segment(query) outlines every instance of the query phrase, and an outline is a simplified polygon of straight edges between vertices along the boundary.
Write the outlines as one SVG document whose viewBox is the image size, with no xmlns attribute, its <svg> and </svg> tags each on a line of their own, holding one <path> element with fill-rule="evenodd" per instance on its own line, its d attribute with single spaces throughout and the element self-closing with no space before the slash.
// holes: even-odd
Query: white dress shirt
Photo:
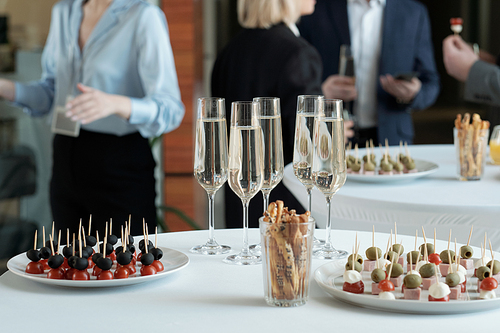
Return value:
<svg viewBox="0 0 500 333">
<path fill-rule="evenodd" d="M 347 0 L 348 17 L 351 42 L 351 49 L 353 54 L 354 60 L 356 80 L 356 86 L 358 93 L 358 97 L 354 106 L 354 111 L 360 128 L 368 128 L 377 126 L 377 89 L 379 62 L 382 42 L 382 32 L 383 14 L 385 6 L 385 0 Z"/>
</svg>

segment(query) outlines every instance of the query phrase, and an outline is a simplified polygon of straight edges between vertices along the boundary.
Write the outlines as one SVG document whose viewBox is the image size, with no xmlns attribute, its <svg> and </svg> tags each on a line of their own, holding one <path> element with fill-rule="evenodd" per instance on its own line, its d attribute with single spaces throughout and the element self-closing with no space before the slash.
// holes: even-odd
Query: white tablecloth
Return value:
<svg viewBox="0 0 500 333">
<path fill-rule="evenodd" d="M 193 245 L 205 242 L 208 235 L 208 231 L 194 231 L 163 234 L 159 235 L 159 246 L 167 247 L 186 253 L 191 261 L 187 267 L 165 278 L 148 283 L 125 287 L 85 289 L 48 286 L 24 279 L 8 271 L 0 277 L 0 327 L 2 332 L 57 332 L 61 331 L 80 332 L 114 331 L 139 332 L 252 332 L 384 332 L 390 327 L 396 327 L 406 332 L 422 332 L 422 328 L 430 328 L 437 333 L 447 331 L 451 324 L 462 332 L 474 332 L 478 323 L 491 323 L 491 319 L 500 314 L 500 308 L 489 312 L 454 315 L 406 315 L 361 308 L 338 301 L 324 292 L 315 281 L 311 281 L 310 300 L 306 305 L 295 308 L 276 308 L 265 305 L 263 294 L 262 265 L 248 266 L 232 266 L 222 262 L 223 256 L 207 256 L 190 254 L 188 250 Z M 216 237 L 219 242 L 239 250 L 242 243 L 242 229 L 216 230 Z M 354 242 L 355 232 L 341 230 L 332 232 L 334 244 L 339 248 L 350 249 Z M 362 250 L 371 245 L 371 233 L 362 232 L 358 234 Z M 376 245 L 385 249 L 387 234 L 376 234 Z M 406 249 L 413 249 L 414 238 L 400 236 Z M 250 229 L 250 243 L 258 240 L 258 229 Z M 331 261 L 313 260 L 313 270 Z M 438 241 L 437 249 L 445 249 L 446 242 Z M 324 230 L 317 230 L 317 237 L 324 238 Z"/>
<path fill-rule="evenodd" d="M 457 180 L 455 152 L 453 145 L 418 145 L 409 147 L 412 158 L 429 161 L 439 165 L 439 169 L 431 175 L 411 181 L 394 183 L 364 183 L 348 180 L 332 199 L 332 224 L 334 228 L 370 231 L 374 224 L 377 231 L 390 232 L 396 221 L 398 233 L 410 235 L 414 235 L 417 228 L 421 234 L 422 225 L 430 235 L 436 227 L 438 238 L 447 239 L 449 231 L 452 228 L 452 237 L 457 237 L 458 242 L 466 242 L 471 225 L 475 225 L 471 243 L 479 247 L 486 231 L 495 248 L 500 248 L 500 165 L 486 165 L 484 175 L 481 180 L 464 182 Z M 305 188 L 294 175 L 292 165 L 285 167 L 284 183 L 303 205 L 307 208 L 307 196 Z M 326 222 L 326 205 L 323 194 L 315 188 L 313 194 L 312 215 L 316 218 L 318 225 L 324 227 Z M 395 146 L 390 152 L 393 156 L 397 150 Z M 376 156 L 381 155 L 377 147 Z M 366 153 L 362 152 L 360 158 Z"/>
</svg>

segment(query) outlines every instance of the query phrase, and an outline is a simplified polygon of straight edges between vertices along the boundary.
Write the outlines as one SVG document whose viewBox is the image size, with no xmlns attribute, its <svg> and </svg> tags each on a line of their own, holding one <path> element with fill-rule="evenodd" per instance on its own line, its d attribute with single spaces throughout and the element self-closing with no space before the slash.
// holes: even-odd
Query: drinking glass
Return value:
<svg viewBox="0 0 500 333">
<path fill-rule="evenodd" d="M 227 180 L 228 176 L 228 168 L 227 133 L 225 110 L 225 99 L 213 97 L 215 98 L 199 98 L 197 110 L 195 152 L 194 161 L 194 175 L 199 184 L 204 188 L 207 193 L 209 202 L 209 237 L 207 243 L 203 245 L 198 245 L 190 249 L 190 252 L 194 253 L 210 255 L 217 255 L 227 253 L 231 248 L 225 245 L 219 245 L 216 241 L 214 235 L 214 198 L 217 191 Z"/>
<path fill-rule="evenodd" d="M 338 73 L 340 76 L 351 77 L 355 77 L 355 72 L 354 59 L 352 51 L 350 45 L 342 44 L 340 47 L 339 60 L 339 64 Z M 352 120 L 356 127 L 357 123 L 357 119 L 353 114 L 353 101 L 344 102 L 344 109 L 343 113 L 344 121 Z"/>
<path fill-rule="evenodd" d="M 296 122 L 294 143 L 293 166 L 294 173 L 298 180 L 305 186 L 308 197 L 308 211 L 312 213 L 312 190 L 314 186 L 311 170 L 313 159 L 313 148 L 314 112 L 315 101 L 323 99 L 325 97 L 321 95 L 298 95 Z M 314 238 L 313 246 L 316 247 L 324 245 L 324 241 Z"/>
<path fill-rule="evenodd" d="M 283 178 L 284 163 L 283 154 L 282 134 L 280 104 L 280 99 L 275 97 L 257 97 L 252 100 L 260 105 L 260 123 L 262 130 L 264 145 L 264 177 L 261 191 L 263 195 L 263 203 L 264 211 L 266 211 L 269 205 L 269 197 L 271 192 Z M 255 244 L 250 246 L 250 250 L 255 254 L 260 255 L 261 251 L 261 244 Z"/>
<path fill-rule="evenodd" d="M 336 250 L 331 243 L 331 200 L 333 196 L 344 184 L 346 180 L 346 168 L 343 117 L 342 104 L 342 100 L 316 99 L 315 103 L 314 124 L 314 151 L 312 167 L 312 177 L 314 184 L 325 196 L 328 211 L 327 218 L 326 232 L 327 238 L 325 244 L 320 248 L 313 252 L 314 258 L 321 259 L 339 259 L 347 256 L 347 252 L 342 250 Z"/>
<path fill-rule="evenodd" d="M 344 44 L 340 46 L 339 63 L 339 75 L 349 77 L 355 77 L 354 62 L 354 60 L 350 45 L 349 45 Z"/>
<path fill-rule="evenodd" d="M 244 265 L 261 264 L 261 257 L 250 252 L 248 242 L 248 208 L 250 200 L 261 190 L 264 178 L 264 158 L 262 130 L 260 124 L 260 112 L 259 103 L 255 102 L 232 102 L 232 108 L 230 134 L 229 157 L 229 183 L 230 187 L 241 200 L 243 207 L 243 247 L 240 253 L 226 257 L 223 261 L 229 264 Z"/>
<path fill-rule="evenodd" d="M 500 165 L 500 125 L 496 125 L 493 129 L 492 135 L 490 139 L 489 144 L 491 162 L 494 164 Z"/>
</svg>

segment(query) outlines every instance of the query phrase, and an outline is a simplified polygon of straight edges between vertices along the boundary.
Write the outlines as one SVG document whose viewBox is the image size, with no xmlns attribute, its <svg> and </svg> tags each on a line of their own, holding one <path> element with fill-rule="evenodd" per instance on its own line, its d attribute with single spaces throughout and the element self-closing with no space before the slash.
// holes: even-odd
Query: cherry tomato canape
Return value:
<svg viewBox="0 0 500 333">
<path fill-rule="evenodd" d="M 386 279 L 379 282 L 378 287 L 381 291 L 387 292 L 394 291 L 394 284 L 389 280 Z"/>
<path fill-rule="evenodd" d="M 25 272 L 29 274 L 42 274 L 44 273 L 44 269 L 42 264 L 38 261 L 38 262 L 33 261 L 27 264 L 26 268 Z"/>
<path fill-rule="evenodd" d="M 463 23 L 463 19 L 459 17 L 457 18 L 450 18 L 450 24 L 453 25 L 462 25 Z"/>
<path fill-rule="evenodd" d="M 489 291 L 497 289 L 498 285 L 498 283 L 496 279 L 491 277 L 486 277 L 488 278 L 483 279 L 480 285 L 480 289 Z"/>
<path fill-rule="evenodd" d="M 433 264 L 438 265 L 443 262 L 441 261 L 440 256 L 438 253 L 432 253 L 428 255 L 428 261 L 431 263 L 435 263 Z"/>
</svg>

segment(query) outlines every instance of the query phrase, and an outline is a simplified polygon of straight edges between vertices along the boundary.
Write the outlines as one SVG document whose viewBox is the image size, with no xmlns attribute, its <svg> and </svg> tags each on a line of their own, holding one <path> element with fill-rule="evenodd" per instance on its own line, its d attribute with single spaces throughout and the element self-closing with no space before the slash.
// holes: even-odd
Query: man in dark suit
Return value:
<svg viewBox="0 0 500 333">
<path fill-rule="evenodd" d="M 354 114 L 358 120 L 358 141 L 362 146 L 367 138 L 382 142 L 387 138 L 390 145 L 397 145 L 400 140 L 412 143 L 414 133 L 411 112 L 427 108 L 435 102 L 440 90 L 439 77 L 435 65 L 428 14 L 425 6 L 414 0 L 318 0 L 314 14 L 302 18 L 299 27 L 302 36 L 317 48 L 323 60 L 323 92 L 326 98 L 339 98 L 345 101 L 354 100 Z M 341 44 L 352 45 L 356 72 L 356 86 L 353 79 L 338 76 L 339 52 Z M 416 77 L 409 77 L 408 81 L 395 79 L 396 74 L 418 72 Z"/>
</svg>

